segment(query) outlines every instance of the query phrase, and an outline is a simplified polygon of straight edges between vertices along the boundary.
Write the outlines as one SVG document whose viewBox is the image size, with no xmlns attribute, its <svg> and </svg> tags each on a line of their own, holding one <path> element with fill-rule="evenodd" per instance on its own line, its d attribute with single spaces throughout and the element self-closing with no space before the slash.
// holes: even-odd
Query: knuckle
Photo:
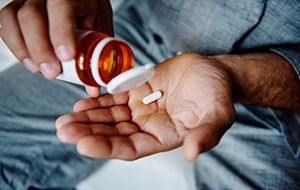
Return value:
<svg viewBox="0 0 300 190">
<path fill-rule="evenodd" d="M 45 52 L 49 52 L 49 48 L 46 47 L 42 45 L 37 45 L 37 44 L 34 46 L 29 50 L 31 55 L 35 56 L 36 57 L 43 57 L 40 55 L 46 55 L 47 53 Z"/>
<path fill-rule="evenodd" d="M 47 1 L 47 7 L 50 8 L 60 7 L 63 6 L 68 3 L 68 0 L 49 0 L 51 1 Z"/>
<path fill-rule="evenodd" d="M 22 22 L 31 22 L 32 20 L 32 19 L 36 18 L 36 14 L 37 15 L 39 11 L 37 6 L 36 6 L 32 3 L 31 3 L 23 5 L 18 11 L 17 14 L 18 21 L 19 20 Z"/>
<path fill-rule="evenodd" d="M 50 35 L 51 41 L 53 44 L 55 46 L 65 42 L 70 41 L 68 40 L 72 37 L 73 31 L 73 26 L 69 27 L 66 25 L 62 26 L 56 27 L 51 26 L 53 27 L 50 26 Z"/>
<path fill-rule="evenodd" d="M 72 26 L 68 26 L 68 24 L 64 24 L 64 26 L 57 27 L 53 28 L 51 28 L 50 32 L 54 38 L 56 36 L 61 36 L 65 38 L 68 37 L 73 30 L 73 27 Z"/>
<path fill-rule="evenodd" d="M 11 15 L 12 11 L 13 10 L 9 8 L 11 7 L 7 6 L 3 8 L 0 10 L 0 17 L 1 19 L 4 18 L 6 17 L 4 16 Z"/>
<path fill-rule="evenodd" d="M 27 57 L 27 52 L 21 47 L 17 45 L 14 45 L 9 48 L 16 58 L 21 61 L 25 58 Z"/>
</svg>

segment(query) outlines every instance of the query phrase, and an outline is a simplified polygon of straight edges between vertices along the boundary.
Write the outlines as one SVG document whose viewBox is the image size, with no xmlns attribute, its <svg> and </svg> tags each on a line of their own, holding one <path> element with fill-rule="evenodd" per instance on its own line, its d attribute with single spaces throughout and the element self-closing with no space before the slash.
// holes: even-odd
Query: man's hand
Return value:
<svg viewBox="0 0 300 190">
<path fill-rule="evenodd" d="M 184 155 L 187 161 L 191 161 L 195 160 L 199 153 L 210 150 L 217 144 L 222 136 L 230 127 L 234 121 L 235 115 L 231 91 L 231 81 L 226 67 L 218 61 L 195 54 L 187 53 L 170 59 L 160 64 L 156 68 L 156 76 L 146 84 L 131 90 L 127 93 L 113 95 L 105 94 L 96 99 L 85 99 L 78 102 L 74 107 L 74 113 L 61 116 L 56 123 L 58 137 L 62 142 L 77 144 L 78 152 L 89 157 L 100 158 L 115 158 L 127 160 L 133 160 L 141 157 L 159 152 L 171 150 L 184 144 Z M 142 98 L 159 89 L 163 94 L 162 98 L 148 105 L 142 103 Z"/>
<path fill-rule="evenodd" d="M 33 72 L 41 72 L 47 79 L 54 79 L 61 71 L 60 61 L 67 61 L 73 58 L 76 52 L 75 29 L 85 29 L 101 31 L 108 34 L 113 35 L 112 16 L 112 11 L 109 0 L 91 0 L 87 1 L 79 0 L 13 0 L 0 11 L 0 24 L 1 22 L 0 36 L 15 56 L 24 64 L 26 68 Z"/>
</svg>

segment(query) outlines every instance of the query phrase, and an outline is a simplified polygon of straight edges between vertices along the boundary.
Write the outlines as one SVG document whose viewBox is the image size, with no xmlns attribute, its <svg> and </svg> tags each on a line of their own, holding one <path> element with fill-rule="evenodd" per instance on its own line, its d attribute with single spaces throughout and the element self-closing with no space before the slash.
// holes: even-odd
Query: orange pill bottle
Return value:
<svg viewBox="0 0 300 190">
<path fill-rule="evenodd" d="M 105 34 L 93 31 L 86 31 L 78 30 L 76 35 L 77 39 L 77 50 L 75 58 L 73 60 L 61 63 L 62 69 L 62 73 L 56 79 L 62 80 L 73 83 L 98 87 L 105 87 L 113 78 L 126 71 L 134 67 L 134 55 L 129 45 L 122 41 L 118 39 L 109 36 Z"/>
</svg>

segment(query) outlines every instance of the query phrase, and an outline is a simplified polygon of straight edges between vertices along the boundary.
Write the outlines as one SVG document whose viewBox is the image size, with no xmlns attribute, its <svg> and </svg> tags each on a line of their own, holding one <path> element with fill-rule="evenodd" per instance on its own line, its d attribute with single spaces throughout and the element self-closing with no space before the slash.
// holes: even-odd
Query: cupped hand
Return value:
<svg viewBox="0 0 300 190">
<path fill-rule="evenodd" d="M 132 160 L 159 152 L 172 150 L 182 145 L 184 146 L 183 151 L 186 160 L 191 161 L 195 160 L 199 153 L 207 151 L 216 146 L 224 133 L 229 129 L 233 122 L 235 117 L 235 112 L 232 99 L 230 73 L 225 65 L 214 59 L 191 53 L 187 53 L 172 58 L 163 62 L 156 67 L 156 75 L 147 83 L 131 90 L 125 93 L 113 95 L 105 94 L 97 98 L 90 98 L 79 101 L 74 107 L 74 113 L 61 116 L 56 123 L 58 137 L 62 142 L 76 144 L 78 152 L 86 156 L 97 158 L 115 158 L 127 160 Z M 162 98 L 147 105 L 141 103 L 144 97 L 159 89 L 163 94 Z"/>
<path fill-rule="evenodd" d="M 108 34 L 113 35 L 112 16 L 112 11 L 109 0 L 91 0 L 87 1 L 79 0 L 13 0 L 0 11 L 0 35 L 2 39 L 15 56 L 32 72 L 41 72 L 47 79 L 54 79 L 61 71 L 60 61 L 67 61 L 73 58 L 76 52 L 75 29 L 86 29 L 100 31 Z"/>
</svg>

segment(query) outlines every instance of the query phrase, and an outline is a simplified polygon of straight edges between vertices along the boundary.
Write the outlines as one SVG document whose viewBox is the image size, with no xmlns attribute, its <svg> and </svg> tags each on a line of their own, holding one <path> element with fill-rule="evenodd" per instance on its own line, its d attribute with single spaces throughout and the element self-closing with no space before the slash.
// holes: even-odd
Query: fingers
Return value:
<svg viewBox="0 0 300 190">
<path fill-rule="evenodd" d="M 75 55 L 76 50 L 75 31 L 75 24 L 78 16 L 84 18 L 83 20 L 87 20 L 81 25 L 88 26 L 89 29 L 93 29 L 95 16 L 97 11 L 96 0 L 90 1 L 50 0 L 16 0 L 11 2 L 4 8 L 0 11 L 0 22 L 2 26 L 0 33 L 1 37 L 13 54 L 24 64 L 26 68 L 33 72 L 41 72 L 47 79 L 54 79 L 61 71 L 60 61 L 66 61 L 72 59 Z"/>
<path fill-rule="evenodd" d="M 185 159 L 190 162 L 195 161 L 198 156 L 201 153 L 208 151 L 217 145 L 224 134 L 231 126 L 234 121 L 235 113 L 233 105 L 228 105 L 224 107 L 219 106 L 218 110 L 212 111 L 207 114 L 204 118 L 202 124 L 198 127 L 191 130 L 184 140 L 183 153 Z"/>
<path fill-rule="evenodd" d="M 216 127 L 215 126 L 210 124 L 204 124 L 199 127 L 194 129 L 190 131 L 187 137 L 185 138 L 183 151 L 184 157 L 187 161 L 191 162 L 195 160 L 198 156 L 200 154 L 211 149 L 212 148 L 217 145 L 220 139 L 223 134 L 215 134 L 212 132 L 216 131 L 211 129 Z"/>
<path fill-rule="evenodd" d="M 139 129 L 135 124 L 127 122 L 120 122 L 114 126 L 103 124 L 85 124 L 79 123 L 67 125 L 61 128 L 57 131 L 57 135 L 59 139 L 61 142 L 74 144 L 84 137 L 93 135 L 110 136 L 128 136 L 139 131 Z"/>
<path fill-rule="evenodd" d="M 1 22 L 0 36 L 7 46 L 15 56 L 15 57 L 23 63 L 26 68 L 35 73 L 39 71 L 39 67 L 34 63 L 30 56 L 25 43 L 19 24 L 18 17 L 17 19 L 16 13 L 21 6 L 23 5 L 23 1 L 12 1 L 0 11 L 0 24 Z"/>
<path fill-rule="evenodd" d="M 57 129 L 61 128 L 66 125 L 70 124 L 81 123 L 88 123 L 86 124 L 95 123 L 99 123 L 112 124 L 125 121 L 130 121 L 131 119 L 131 113 L 130 109 L 126 106 L 115 106 L 110 108 L 104 109 L 100 109 L 90 110 L 82 112 L 78 112 L 61 116 L 56 121 L 56 127 Z"/>
<path fill-rule="evenodd" d="M 60 63 L 57 59 L 53 51 L 50 41 L 48 31 L 48 25 L 47 14 L 46 16 L 47 11 L 45 7 L 45 1 L 41 0 L 27 0 L 19 10 L 17 15 L 20 27 L 26 46 L 31 58 L 35 64 L 39 67 L 39 69 L 46 78 L 50 79 L 54 79 L 60 72 Z"/>
<path fill-rule="evenodd" d="M 140 128 L 135 124 L 131 122 L 131 112 L 129 108 L 124 106 L 116 106 L 110 109 L 91 110 L 84 113 L 80 112 L 63 116 L 58 119 L 56 123 L 57 131 L 57 135 L 60 140 L 65 143 L 76 143 L 78 152 L 83 155 L 95 158 L 115 158 L 127 160 L 132 160 L 155 153 L 159 150 L 161 151 L 161 142 L 155 137 L 149 134 L 140 132 Z M 110 125 L 115 123 L 115 125 Z"/>
<path fill-rule="evenodd" d="M 100 88 L 96 87 L 89 86 L 85 86 L 86 90 L 86 91 L 90 97 L 96 98 L 100 96 Z"/>
<path fill-rule="evenodd" d="M 106 108 L 111 107 L 117 105 L 126 105 L 128 101 L 129 97 L 128 98 L 128 93 L 123 93 L 121 94 L 112 95 L 108 94 L 105 94 L 98 98 L 90 98 L 81 100 L 77 102 L 74 106 L 74 112 L 77 112 L 89 110 L 100 108 Z"/>
<path fill-rule="evenodd" d="M 163 151 L 161 148 L 161 144 L 158 139 L 151 135 L 146 133 L 141 133 L 137 132 L 127 137 L 114 136 L 108 137 L 97 135 L 99 136 L 87 136 L 81 139 L 77 144 L 77 149 L 79 153 L 85 156 L 96 158 L 115 158 L 125 160 L 134 160 L 145 156 L 150 155 L 159 151 Z"/>
<path fill-rule="evenodd" d="M 76 12 L 74 5 L 69 2 L 71 1 L 63 0 L 52 0 L 47 2 L 47 7 L 49 24 L 50 38 L 51 42 L 56 54 L 60 61 L 67 61 L 73 58 L 76 52 L 75 35 L 74 31 L 75 27 Z"/>
<path fill-rule="evenodd" d="M 88 29 L 95 29 L 95 18 L 110 18 L 105 20 L 100 24 L 104 26 L 107 25 L 112 26 L 111 13 L 108 11 L 109 16 L 103 14 L 107 13 L 105 12 L 98 11 L 99 4 L 97 0 L 89 1 L 54 0 L 16 0 L 11 2 L 4 8 L 0 11 L 0 20 L 1 26 L 0 33 L 1 37 L 13 54 L 23 63 L 26 68 L 35 73 L 40 71 L 47 79 L 54 79 L 61 71 L 60 61 L 67 61 L 73 58 L 76 53 L 75 26 L 78 20 L 82 20 L 81 27 Z M 104 10 L 108 7 L 109 9 L 109 1 L 105 0 L 100 2 Z M 100 92 L 99 89 L 91 91 L 92 97 L 99 96 Z M 106 24 L 106 21 L 110 21 L 111 23 Z M 78 19 L 79 17 L 83 19 Z"/>
<path fill-rule="evenodd" d="M 25 1 L 17 0 L 13 1 L 1 10 L 0 14 L 0 21 L 2 25 L 1 32 L 1 37 L 8 47 L 16 57 L 18 59 L 23 63 L 26 68 L 35 73 L 40 71 L 44 74 L 46 78 L 53 79 L 60 71 L 60 64 L 56 57 L 54 53 L 49 39 L 48 30 L 48 24 L 45 6 L 45 0 L 29 0 Z"/>
<path fill-rule="evenodd" d="M 75 28 L 91 30 L 96 29 L 96 24 L 100 24 L 104 29 L 99 30 L 106 33 L 105 26 L 109 26 L 109 34 L 113 33 L 112 32 L 112 17 L 110 2 L 106 0 L 99 2 L 97 0 L 87 1 L 81 1 L 59 0 L 48 0 L 47 3 L 48 18 L 49 22 L 50 39 L 56 54 L 60 61 L 67 61 L 71 59 L 75 56 L 76 52 L 76 43 L 74 30 Z M 91 95 L 92 97 L 96 97 L 100 94 L 97 89 L 93 89 Z M 102 18 L 110 18 L 104 20 L 99 23 L 95 20 L 99 17 Z M 98 10 L 99 7 L 103 8 L 105 11 Z"/>
</svg>

